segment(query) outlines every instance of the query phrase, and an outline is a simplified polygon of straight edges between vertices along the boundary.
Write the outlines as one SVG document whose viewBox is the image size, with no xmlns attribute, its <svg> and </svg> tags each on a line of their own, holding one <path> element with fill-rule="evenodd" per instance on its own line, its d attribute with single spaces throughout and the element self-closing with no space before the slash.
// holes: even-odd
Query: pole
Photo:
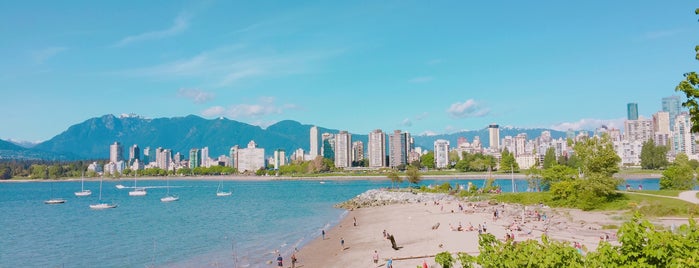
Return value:
<svg viewBox="0 0 699 268">
<path fill-rule="evenodd" d="M 513 171 L 513 163 L 511 163 L 511 175 L 512 191 L 513 193 L 516 192 L 516 187 L 514 182 Z"/>
</svg>

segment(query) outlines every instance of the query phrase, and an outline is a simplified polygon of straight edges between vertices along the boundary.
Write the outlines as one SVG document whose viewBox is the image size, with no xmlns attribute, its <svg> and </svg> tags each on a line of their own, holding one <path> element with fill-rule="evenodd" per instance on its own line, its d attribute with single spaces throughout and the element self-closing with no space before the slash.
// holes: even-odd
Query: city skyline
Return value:
<svg viewBox="0 0 699 268">
<path fill-rule="evenodd" d="M 470 3 L 454 2 L 428 6 L 423 3 L 271 3 L 182 2 L 163 4 L 144 2 L 127 6 L 119 3 L 0 3 L 0 22 L 11 26 L 0 30 L 5 41 L 0 47 L 0 84 L 4 101 L 0 111 L 4 127 L 0 139 L 37 142 L 47 140 L 85 119 L 110 114 L 134 113 L 148 118 L 175 117 L 193 114 L 208 118 L 223 117 L 264 127 L 284 119 L 357 133 L 369 133 L 378 127 L 389 133 L 397 128 L 415 135 L 482 129 L 492 123 L 505 127 L 593 130 L 603 124 L 623 129 L 627 103 L 638 103 L 638 115 L 647 118 L 663 108 L 661 99 L 675 94 L 674 89 L 684 73 L 697 69 L 692 49 L 696 43 L 689 34 L 696 25 L 693 1 L 625 4 L 596 1 L 581 3 Z"/>
</svg>

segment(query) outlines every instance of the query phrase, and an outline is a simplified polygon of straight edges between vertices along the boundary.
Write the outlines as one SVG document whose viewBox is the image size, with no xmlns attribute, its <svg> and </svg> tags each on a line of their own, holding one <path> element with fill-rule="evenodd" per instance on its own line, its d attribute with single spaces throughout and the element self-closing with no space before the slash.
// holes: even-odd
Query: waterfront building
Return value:
<svg viewBox="0 0 699 268">
<path fill-rule="evenodd" d="M 696 134 L 691 132 L 692 123 L 690 119 L 690 115 L 686 112 L 680 112 L 675 119 L 675 124 L 673 132 L 673 151 L 675 154 L 680 153 L 684 153 L 691 159 L 699 159 L 697 155 L 697 148 L 696 143 L 697 139 Z"/>
<path fill-rule="evenodd" d="M 356 142 L 352 142 L 352 157 L 351 162 L 357 162 L 361 161 L 365 158 L 364 155 L 364 143 L 361 141 L 354 141 Z"/>
<path fill-rule="evenodd" d="M 489 148 L 496 150 L 500 150 L 500 138 L 499 127 L 498 125 L 493 123 L 488 126 L 489 132 Z"/>
<path fill-rule="evenodd" d="M 323 132 L 322 137 L 321 155 L 325 158 L 329 159 L 334 160 L 335 154 L 335 147 L 334 149 L 335 144 L 334 135 L 329 133 L 324 133 Z"/>
<path fill-rule="evenodd" d="M 286 159 L 285 150 L 281 149 L 278 149 L 274 151 L 273 164 L 274 162 L 274 169 L 277 170 L 281 167 L 280 166 L 286 165 Z"/>
<path fill-rule="evenodd" d="M 409 137 L 407 133 L 402 133 L 401 130 L 395 130 L 393 134 L 389 136 L 389 146 L 390 144 L 389 153 L 389 166 L 394 168 L 402 165 L 406 165 L 408 160 L 408 148 Z"/>
<path fill-rule="evenodd" d="M 247 148 L 237 149 L 234 157 L 237 161 L 237 168 L 239 172 L 254 172 L 260 169 L 265 167 L 264 148 L 257 148 L 257 144 L 253 141 L 250 141 L 247 146 Z"/>
<path fill-rule="evenodd" d="M 236 168 L 238 167 L 238 163 L 237 160 L 238 160 L 237 156 L 237 152 L 239 148 L 238 144 L 234 146 L 232 146 L 229 150 L 229 156 L 230 166 Z"/>
<path fill-rule="evenodd" d="M 129 158 L 128 160 L 129 164 L 135 163 L 133 162 L 136 160 L 140 160 L 140 149 L 136 143 L 129 148 Z"/>
<path fill-rule="evenodd" d="M 383 131 L 379 129 L 376 129 L 369 133 L 368 138 L 368 151 L 369 167 L 379 168 L 382 167 L 386 167 L 386 146 L 385 135 Z"/>
<path fill-rule="evenodd" d="M 315 159 L 315 157 L 319 155 L 318 129 L 317 126 L 312 126 L 310 129 L 310 147 L 309 154 L 311 158 L 311 159 Z"/>
<path fill-rule="evenodd" d="M 196 168 L 201 166 L 201 151 L 197 148 L 191 148 L 189 154 L 189 168 L 192 169 Z"/>
<path fill-rule="evenodd" d="M 627 120 L 638 120 L 638 104 L 636 103 L 628 103 L 627 106 Z"/>
<path fill-rule="evenodd" d="M 351 135 L 346 131 L 340 131 L 335 137 L 335 147 L 334 145 L 335 154 L 334 159 L 335 167 L 342 168 L 351 167 L 351 144 L 352 146 Z"/>
<path fill-rule="evenodd" d="M 120 142 L 116 141 L 114 143 L 110 145 L 110 162 L 112 163 L 116 163 L 123 160 L 123 148 Z"/>
<path fill-rule="evenodd" d="M 207 147 L 203 147 L 202 149 L 201 147 L 200 156 L 201 158 L 200 162 L 200 166 L 205 167 L 210 167 L 209 154 L 209 148 Z"/>
<path fill-rule="evenodd" d="M 443 139 L 439 139 L 434 141 L 434 156 L 435 168 L 442 169 L 447 168 L 449 165 L 449 141 Z"/>
<path fill-rule="evenodd" d="M 652 120 L 648 119 L 641 118 L 636 120 L 625 120 L 624 124 L 625 126 L 625 138 L 631 141 L 635 141 L 637 140 L 643 142 L 647 141 L 653 138 L 653 127 Z"/>
<path fill-rule="evenodd" d="M 521 133 L 514 137 L 514 151 L 510 151 L 515 155 L 513 156 L 523 155 L 527 154 L 527 137 L 526 133 Z"/>
<path fill-rule="evenodd" d="M 146 165 L 150 163 L 152 159 L 151 147 L 147 147 L 143 149 L 143 155 L 140 160 L 142 161 L 144 165 Z"/>
</svg>

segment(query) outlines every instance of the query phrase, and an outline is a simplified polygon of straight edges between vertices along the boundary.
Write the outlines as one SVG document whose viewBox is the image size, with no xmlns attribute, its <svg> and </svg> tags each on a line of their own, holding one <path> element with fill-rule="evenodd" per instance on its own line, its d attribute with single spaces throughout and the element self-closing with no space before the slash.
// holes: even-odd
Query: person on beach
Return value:
<svg viewBox="0 0 699 268">
<path fill-rule="evenodd" d="M 283 267 L 283 259 L 281 255 L 279 254 L 278 253 L 277 261 L 278 267 Z"/>
<path fill-rule="evenodd" d="M 344 244 L 345 242 L 343 238 L 342 237 L 340 242 L 341 244 L 341 249 L 344 250 L 345 249 Z"/>
<path fill-rule="evenodd" d="M 387 238 L 387 233 L 385 229 L 383 231 L 383 237 L 386 238 Z"/>
<path fill-rule="evenodd" d="M 378 265 L 379 256 L 377 250 L 375 250 L 373 255 L 372 258 L 375 265 Z"/>
<path fill-rule="evenodd" d="M 323 229 L 321 233 L 322 233 L 322 239 L 325 240 L 325 232 Z"/>
<path fill-rule="evenodd" d="M 486 222 L 484 220 L 482 227 L 484 233 L 487 232 Z"/>
<path fill-rule="evenodd" d="M 353 223 L 355 227 L 357 226 L 357 222 L 356 217 L 353 217 L 353 219 L 354 223 Z"/>
<path fill-rule="evenodd" d="M 297 259 L 295 255 L 295 254 L 296 253 L 292 254 L 291 259 L 292 266 L 290 267 L 295 268 L 295 265 L 297 261 Z"/>
</svg>

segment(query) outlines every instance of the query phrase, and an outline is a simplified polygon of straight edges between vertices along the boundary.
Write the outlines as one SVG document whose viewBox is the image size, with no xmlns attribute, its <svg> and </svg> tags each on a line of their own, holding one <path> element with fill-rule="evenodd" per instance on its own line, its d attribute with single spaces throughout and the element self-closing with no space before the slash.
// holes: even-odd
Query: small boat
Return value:
<svg viewBox="0 0 699 268">
<path fill-rule="evenodd" d="M 136 175 L 134 178 L 134 188 L 133 190 L 129 192 L 129 196 L 144 196 L 147 194 L 146 189 L 147 188 L 139 187 L 141 188 L 137 187 L 136 188 L 137 182 L 136 176 L 137 177 Z M 117 187 L 118 189 L 118 186 Z"/>
<path fill-rule="evenodd" d="M 44 203 L 47 204 L 62 204 L 66 202 L 66 200 L 64 199 L 60 199 L 56 198 L 58 199 L 53 199 L 45 200 Z"/>
<path fill-rule="evenodd" d="M 219 186 L 218 186 L 216 195 L 220 197 L 229 196 L 233 195 L 231 191 L 227 192 L 225 192 L 221 191 L 222 181 L 220 181 Z"/>
<path fill-rule="evenodd" d="M 101 210 L 101 209 L 105 209 L 116 208 L 117 206 L 117 204 L 113 204 L 103 203 L 101 202 L 102 192 L 102 179 L 100 179 L 100 189 L 99 200 L 100 202 L 96 204 L 93 204 L 89 205 L 90 209 Z"/>
<path fill-rule="evenodd" d="M 45 199 L 44 204 L 52 204 L 50 205 L 57 204 L 62 204 L 66 202 L 66 200 L 61 198 L 53 198 L 53 183 L 51 183 L 51 195 L 52 197 L 48 200 L 46 200 Z"/>
<path fill-rule="evenodd" d="M 167 193 L 165 197 L 161 198 L 161 202 L 169 202 L 178 201 L 179 199 L 179 197 L 175 195 L 170 195 L 169 189 L 170 191 L 169 182 L 169 176 L 167 179 Z"/>
<path fill-rule="evenodd" d="M 91 190 L 87 189 L 89 190 L 84 189 L 84 172 L 83 175 L 81 178 L 81 191 L 73 193 L 78 197 L 84 197 L 89 196 L 92 194 Z"/>
</svg>

